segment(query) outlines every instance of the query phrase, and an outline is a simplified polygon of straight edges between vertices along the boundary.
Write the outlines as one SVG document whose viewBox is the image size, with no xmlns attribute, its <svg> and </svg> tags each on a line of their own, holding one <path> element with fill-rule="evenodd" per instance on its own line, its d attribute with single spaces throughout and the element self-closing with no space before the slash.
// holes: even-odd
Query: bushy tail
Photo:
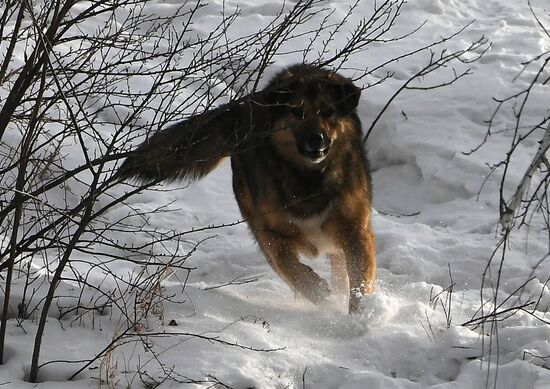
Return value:
<svg viewBox="0 0 550 389">
<path fill-rule="evenodd" d="M 245 102 L 233 103 L 193 117 L 154 134 L 129 155 L 119 169 L 117 175 L 119 179 L 128 179 L 132 178 L 139 182 L 144 183 L 163 180 L 172 181 L 180 179 L 186 179 L 190 180 L 202 178 L 214 169 L 223 158 L 229 156 L 238 149 L 243 142 L 255 136 L 249 136 L 254 132 L 259 133 L 251 121 L 251 106 L 253 104 L 250 100 Z"/>
</svg>

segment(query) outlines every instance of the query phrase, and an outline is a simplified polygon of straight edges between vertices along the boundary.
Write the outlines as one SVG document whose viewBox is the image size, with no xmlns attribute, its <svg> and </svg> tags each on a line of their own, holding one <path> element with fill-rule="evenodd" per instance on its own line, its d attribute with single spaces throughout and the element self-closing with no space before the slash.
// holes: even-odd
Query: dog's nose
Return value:
<svg viewBox="0 0 550 389">
<path fill-rule="evenodd" d="M 323 151 L 327 150 L 330 146 L 330 140 L 325 134 L 321 133 L 316 133 L 309 136 L 306 141 L 305 148 L 306 152 L 316 152 Z"/>
</svg>

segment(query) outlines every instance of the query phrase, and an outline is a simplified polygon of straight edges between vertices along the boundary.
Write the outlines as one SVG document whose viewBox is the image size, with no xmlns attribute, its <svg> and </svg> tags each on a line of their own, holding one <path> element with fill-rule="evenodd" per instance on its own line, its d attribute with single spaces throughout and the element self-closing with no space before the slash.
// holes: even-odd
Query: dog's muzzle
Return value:
<svg viewBox="0 0 550 389">
<path fill-rule="evenodd" d="M 307 139 L 303 147 L 300 151 L 302 155 L 310 160 L 314 163 L 319 163 L 324 160 L 327 156 L 330 150 L 331 144 L 331 140 L 327 136 L 322 133 L 311 134 Z"/>
</svg>

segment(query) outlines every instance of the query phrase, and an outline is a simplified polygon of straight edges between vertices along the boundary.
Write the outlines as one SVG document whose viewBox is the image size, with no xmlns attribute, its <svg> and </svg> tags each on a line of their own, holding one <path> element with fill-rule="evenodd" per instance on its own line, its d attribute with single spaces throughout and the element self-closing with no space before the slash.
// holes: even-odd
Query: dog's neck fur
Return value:
<svg viewBox="0 0 550 389">
<path fill-rule="evenodd" d="M 333 155 L 329 155 L 326 160 L 322 162 L 323 165 L 318 167 L 304 166 L 306 165 L 298 166 L 292 162 L 282 158 L 266 161 L 270 168 L 279 170 L 279 174 L 275 175 L 277 181 L 279 193 L 284 207 L 297 217 L 306 218 L 318 213 L 329 207 L 333 199 L 337 195 L 344 183 L 345 175 L 345 154 L 343 159 L 340 154 L 337 159 Z M 269 153 L 262 153 L 258 150 L 262 155 L 273 155 Z M 266 147 L 274 147 L 266 142 Z"/>
</svg>

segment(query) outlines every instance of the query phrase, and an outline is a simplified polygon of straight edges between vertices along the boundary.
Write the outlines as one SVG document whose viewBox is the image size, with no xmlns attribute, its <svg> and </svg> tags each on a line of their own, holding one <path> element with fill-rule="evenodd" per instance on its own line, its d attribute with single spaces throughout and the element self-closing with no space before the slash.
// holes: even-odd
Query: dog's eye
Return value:
<svg viewBox="0 0 550 389">
<path fill-rule="evenodd" d="M 290 109 L 291 114 L 297 118 L 300 119 L 304 119 L 305 116 L 305 112 L 302 106 L 298 106 Z"/>
<path fill-rule="evenodd" d="M 334 110 L 332 107 L 323 104 L 323 105 L 320 106 L 319 109 L 318 113 L 321 117 L 326 118 L 330 117 L 334 112 Z"/>
</svg>

